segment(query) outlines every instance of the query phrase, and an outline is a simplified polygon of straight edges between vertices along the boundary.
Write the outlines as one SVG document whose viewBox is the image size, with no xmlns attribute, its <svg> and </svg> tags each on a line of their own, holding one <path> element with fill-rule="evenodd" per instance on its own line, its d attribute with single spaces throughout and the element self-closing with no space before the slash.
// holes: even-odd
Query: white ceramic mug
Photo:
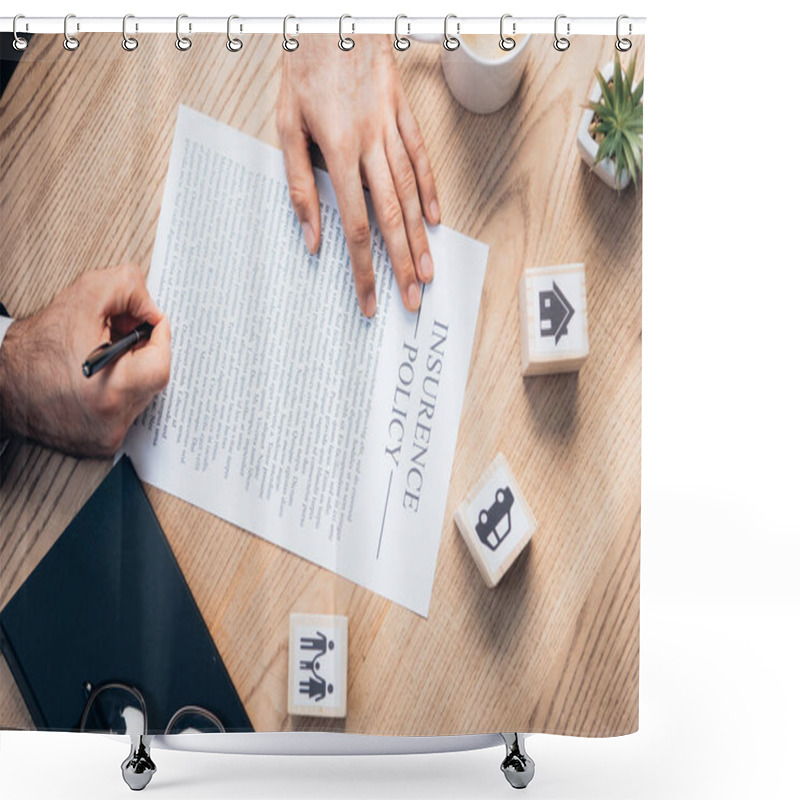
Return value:
<svg viewBox="0 0 800 800">
<path fill-rule="evenodd" d="M 487 114 L 497 111 L 508 103 L 517 91 L 527 62 L 526 54 L 531 35 L 515 36 L 517 44 L 511 51 L 503 51 L 499 45 L 499 37 L 488 34 L 467 34 L 460 37 L 460 46 L 454 50 L 448 50 L 443 47 L 441 37 L 423 36 L 410 36 L 414 40 L 438 44 L 442 51 L 441 56 L 444 76 L 452 95 L 465 109 L 478 114 Z"/>
</svg>

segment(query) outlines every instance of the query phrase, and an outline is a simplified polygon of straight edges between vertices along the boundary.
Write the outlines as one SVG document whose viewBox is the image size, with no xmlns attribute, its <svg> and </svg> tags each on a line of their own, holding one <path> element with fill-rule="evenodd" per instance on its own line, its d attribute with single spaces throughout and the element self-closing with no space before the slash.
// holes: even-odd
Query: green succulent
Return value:
<svg viewBox="0 0 800 800">
<path fill-rule="evenodd" d="M 616 180 L 620 181 L 623 171 L 628 171 L 635 186 L 642 171 L 643 95 L 644 84 L 643 79 L 633 88 L 636 57 L 634 53 L 626 71 L 622 70 L 618 54 L 616 53 L 612 80 L 608 82 L 597 69 L 596 76 L 601 89 L 601 100 L 588 105 L 596 113 L 590 131 L 599 145 L 595 161 L 596 165 L 606 157 L 614 161 Z"/>
</svg>

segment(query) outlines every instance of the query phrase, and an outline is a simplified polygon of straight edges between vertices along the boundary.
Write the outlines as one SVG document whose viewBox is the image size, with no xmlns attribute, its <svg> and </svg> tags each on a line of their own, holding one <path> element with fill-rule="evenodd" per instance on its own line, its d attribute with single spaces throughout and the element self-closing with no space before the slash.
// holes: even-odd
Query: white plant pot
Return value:
<svg viewBox="0 0 800 800">
<path fill-rule="evenodd" d="M 589 129 L 595 112 L 590 108 L 586 108 L 580 119 L 577 136 L 577 145 L 582 158 L 593 172 L 609 187 L 619 190 L 625 189 L 632 180 L 627 170 L 623 170 L 620 180 L 617 181 L 614 162 L 609 157 L 595 164 L 595 159 L 600 146 L 591 135 Z M 601 95 L 601 88 L 595 76 L 589 98 L 589 102 L 594 103 L 599 102 Z M 608 81 L 613 77 L 614 65 L 611 61 L 601 72 L 604 80 Z"/>
</svg>

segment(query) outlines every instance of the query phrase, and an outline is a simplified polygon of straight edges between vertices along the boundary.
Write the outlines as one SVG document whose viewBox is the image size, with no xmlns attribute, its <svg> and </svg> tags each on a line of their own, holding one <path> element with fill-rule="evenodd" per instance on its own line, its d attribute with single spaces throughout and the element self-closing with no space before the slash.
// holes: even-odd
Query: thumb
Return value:
<svg viewBox="0 0 800 800">
<path fill-rule="evenodd" d="M 103 280 L 104 288 L 101 311 L 104 318 L 115 317 L 132 318 L 146 321 L 155 326 L 159 323 L 163 316 L 147 290 L 143 275 L 135 264 L 125 264 L 119 267 L 97 273 L 97 277 Z"/>
<path fill-rule="evenodd" d="M 171 330 L 168 318 L 163 314 L 155 325 L 147 342 L 122 356 L 113 367 L 115 379 L 119 380 L 124 391 L 146 397 L 145 404 L 155 394 L 163 390 L 169 382 L 171 361 Z"/>
</svg>

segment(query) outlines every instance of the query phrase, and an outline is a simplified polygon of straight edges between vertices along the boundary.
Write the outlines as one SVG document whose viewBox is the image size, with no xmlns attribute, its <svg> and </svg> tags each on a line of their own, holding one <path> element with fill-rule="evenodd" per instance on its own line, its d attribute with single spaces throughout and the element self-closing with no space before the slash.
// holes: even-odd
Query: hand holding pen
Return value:
<svg viewBox="0 0 800 800">
<path fill-rule="evenodd" d="M 140 342 L 149 339 L 153 329 L 153 324 L 143 322 L 131 332 L 114 342 L 105 342 L 93 350 L 82 363 L 82 373 L 88 378 L 134 348 Z"/>
<path fill-rule="evenodd" d="M 4 433 L 25 436 L 75 455 L 108 456 L 117 452 L 131 423 L 146 408 L 153 396 L 164 388 L 169 380 L 171 339 L 169 323 L 150 297 L 140 270 L 131 264 L 111 269 L 87 271 L 54 298 L 50 304 L 32 317 L 15 321 L 9 327 L 0 350 L 0 415 Z M 93 376 L 86 380 L 86 369 Z"/>
</svg>

